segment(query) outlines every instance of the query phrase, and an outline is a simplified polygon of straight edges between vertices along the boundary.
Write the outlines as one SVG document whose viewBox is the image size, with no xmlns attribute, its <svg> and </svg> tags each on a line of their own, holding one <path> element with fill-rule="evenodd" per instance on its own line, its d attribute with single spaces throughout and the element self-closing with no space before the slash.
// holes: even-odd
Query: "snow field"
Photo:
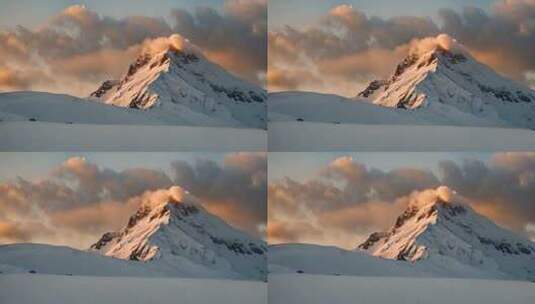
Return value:
<svg viewBox="0 0 535 304">
<path fill-rule="evenodd" d="M 220 280 L 169 278 L 145 278 L 101 277 L 67 276 L 33 274 L 12 274 L 8 275 L 0 275 L 0 304 L 56 304 L 60 303 L 77 304 L 109 303 L 118 304 L 156 304 L 160 303 L 201 304 L 267 304 L 267 284 L 262 282 Z"/>
<path fill-rule="evenodd" d="M 341 304 L 383 304 L 387 303 L 406 304 L 444 304 L 459 303 L 482 304 L 520 304 L 535 303 L 535 284 L 530 282 L 502 281 L 470 280 L 466 279 L 410 278 L 380 277 L 354 277 L 300 274 L 278 274 L 269 276 L 269 283 L 268 296 L 270 304 L 280 304 L 295 303 L 318 304 L 332 303 Z"/>
</svg>

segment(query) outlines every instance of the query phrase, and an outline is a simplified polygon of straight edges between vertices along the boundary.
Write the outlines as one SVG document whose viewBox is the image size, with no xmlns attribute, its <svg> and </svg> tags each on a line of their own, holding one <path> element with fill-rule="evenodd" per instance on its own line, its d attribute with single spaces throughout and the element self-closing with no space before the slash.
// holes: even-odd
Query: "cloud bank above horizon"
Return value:
<svg viewBox="0 0 535 304">
<path fill-rule="evenodd" d="M 391 227 L 397 218 L 412 201 L 420 199 L 434 189 L 445 186 L 462 196 L 467 203 L 478 212 L 504 227 L 535 240 L 535 201 L 535 153 L 496 153 L 487 161 L 467 158 L 463 161 L 442 160 L 438 164 L 438 171 L 419 167 L 404 167 L 401 160 L 399 167 L 387 170 L 370 167 L 349 156 L 339 157 L 324 165 L 318 164 L 319 169 L 317 174 L 305 179 L 298 179 L 287 177 L 280 178 L 271 182 L 268 189 L 268 242 L 273 243 L 288 243 L 299 242 L 338 246 L 353 250 L 373 232 L 385 231 Z"/>
<path fill-rule="evenodd" d="M 333 7 L 318 20 L 301 27 L 282 24 L 270 30 L 268 37 L 268 87 L 269 91 L 302 90 L 329 93 L 353 97 L 368 85 L 370 81 L 389 77 L 397 65 L 411 50 L 415 44 L 444 33 L 459 41 L 479 61 L 488 65 L 503 75 L 531 86 L 535 87 L 535 59 L 531 52 L 535 47 L 535 28 L 533 21 L 535 14 L 535 0 L 498 0 L 488 12 L 480 8 L 467 6 L 459 12 L 448 8 L 437 8 L 438 21 L 430 17 L 411 16 L 378 17 L 368 15 L 357 7 L 345 4 Z"/>
<path fill-rule="evenodd" d="M 27 242 L 35 242 L 69 246 L 84 249 L 99 239 L 103 233 L 118 230 L 124 226 L 140 205 L 161 193 L 168 193 L 173 186 L 178 186 L 195 196 L 208 211 L 220 217 L 228 223 L 257 237 L 264 237 L 266 222 L 267 170 L 267 156 L 262 153 L 230 153 L 225 155 L 222 161 L 199 158 L 194 161 L 177 160 L 169 164 L 169 173 L 161 170 L 137 167 L 118 170 L 99 166 L 82 157 L 70 157 L 52 170 L 48 175 L 30 180 L 19 177 L 0 183 L 0 244 Z"/>
<path fill-rule="evenodd" d="M 117 79 L 123 74 L 149 41 L 178 34 L 199 48 L 207 58 L 240 77 L 260 85 L 265 85 L 267 42 L 267 0 L 226 0 L 221 12 L 208 6 L 199 6 L 192 12 L 178 8 L 169 11 L 169 20 L 162 17 L 130 16 L 119 18 L 100 15 L 83 5 L 71 5 L 50 18 L 43 24 L 35 28 L 30 28 L 20 25 L 13 29 L 0 30 L 0 91 L 35 90 L 69 94 L 82 97 L 89 96 L 104 80 Z"/>
</svg>

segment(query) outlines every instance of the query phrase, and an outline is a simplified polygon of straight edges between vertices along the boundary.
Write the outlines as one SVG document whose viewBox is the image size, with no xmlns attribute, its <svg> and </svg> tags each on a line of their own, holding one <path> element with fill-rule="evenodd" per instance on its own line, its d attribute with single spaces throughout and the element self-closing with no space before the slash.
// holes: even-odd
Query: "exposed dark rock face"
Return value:
<svg viewBox="0 0 535 304">
<path fill-rule="evenodd" d="M 118 84 L 118 81 L 116 80 L 106 80 L 108 81 L 104 81 L 100 87 L 97 90 L 90 94 L 91 97 L 94 97 L 99 98 L 106 94 L 106 93 L 116 85 Z"/>
<path fill-rule="evenodd" d="M 375 244 L 375 243 L 388 235 L 388 233 L 384 232 L 374 232 L 368 237 L 369 238 L 357 247 L 360 249 L 364 249 L 364 250 L 368 249 Z"/>
<path fill-rule="evenodd" d="M 387 82 L 383 80 L 374 80 L 369 84 L 367 88 L 358 94 L 359 97 L 363 97 L 366 98 L 370 96 L 377 90 L 386 84 Z"/>
<path fill-rule="evenodd" d="M 108 233 L 104 233 L 102 237 L 94 244 L 89 247 L 92 249 L 98 250 L 100 249 L 107 245 L 108 243 L 109 242 L 120 235 L 120 233 L 114 232 L 106 232 Z"/>
</svg>

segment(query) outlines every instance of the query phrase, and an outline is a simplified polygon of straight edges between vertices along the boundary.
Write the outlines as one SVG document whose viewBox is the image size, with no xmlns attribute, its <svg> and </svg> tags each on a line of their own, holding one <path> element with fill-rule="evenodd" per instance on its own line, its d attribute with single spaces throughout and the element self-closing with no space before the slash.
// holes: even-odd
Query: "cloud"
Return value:
<svg viewBox="0 0 535 304">
<path fill-rule="evenodd" d="M 478 8 L 466 8 L 460 13 L 446 9 L 439 10 L 439 14 L 444 24 L 441 30 L 455 37 L 469 49 L 476 58 L 503 73 L 517 80 L 527 82 L 526 73 L 535 70 L 535 60 L 531 51 L 535 45 L 535 27 L 533 20 L 535 13 L 535 0 L 505 0 L 496 2 L 490 14 Z"/>
<path fill-rule="evenodd" d="M 286 178 L 270 184 L 268 195 L 268 219 L 268 234 L 270 242 L 309 242 L 353 248 L 371 232 L 389 227 L 405 206 L 405 202 L 398 200 L 416 190 L 422 190 L 440 185 L 438 179 L 429 171 L 410 168 L 404 168 L 387 171 L 369 168 L 349 157 L 341 157 L 334 160 L 324 167 L 317 176 L 309 180 L 301 182 Z M 295 225 L 296 222 L 304 222 L 313 227 L 301 234 L 301 225 Z M 276 223 L 275 237 L 272 238 L 271 221 Z M 313 233 L 321 230 L 321 234 Z M 287 233 L 287 239 L 283 233 Z"/>
<path fill-rule="evenodd" d="M 13 233 L 10 237 L 0 233 L 0 242 L 31 241 L 51 242 L 57 244 L 71 244 L 76 247 L 83 247 L 96 239 L 104 232 L 119 228 L 135 210 L 138 206 L 128 201 L 135 197 L 141 195 L 146 191 L 172 186 L 172 181 L 162 172 L 140 168 L 129 169 L 118 171 L 99 167 L 78 156 L 66 160 L 44 178 L 36 181 L 31 181 L 19 178 L 15 181 L 0 183 L 0 223 L 7 221 L 11 222 L 11 227 L 19 227 L 25 234 L 18 234 L 19 238 L 15 238 Z"/>
<path fill-rule="evenodd" d="M 21 240 L 25 241 L 30 239 L 30 233 L 29 231 L 24 229 L 21 224 L 10 222 L 0 222 L 0 234 L 4 239 L 11 240 Z"/>
<path fill-rule="evenodd" d="M 495 155 L 488 164 L 475 160 L 465 160 L 461 165 L 447 161 L 440 163 L 441 178 L 443 182 L 471 201 L 475 209 L 491 218 L 500 224 L 521 233 L 526 233 L 525 226 L 535 219 L 535 205 L 533 201 L 535 194 L 535 153 L 500 153 Z"/>
<path fill-rule="evenodd" d="M 208 58 L 214 60 L 226 68 L 256 83 L 262 83 L 262 75 L 266 75 L 267 23 L 267 0 L 229 0 L 224 3 L 223 14 L 212 8 L 206 7 L 198 7 L 194 13 L 179 9 L 173 10 L 172 15 L 175 21 L 174 30 L 190 40 L 194 44 L 201 48 Z"/>
<path fill-rule="evenodd" d="M 168 37 L 162 37 L 154 39 L 144 41 L 142 48 L 142 53 L 154 55 L 170 49 L 174 50 L 187 52 L 201 53 L 201 51 L 197 49 L 197 47 L 192 44 L 185 38 L 178 34 L 174 34 Z"/>
<path fill-rule="evenodd" d="M 339 5 L 327 12 L 320 21 L 303 28 L 284 26 L 272 30 L 269 34 L 269 70 L 286 71 L 284 80 L 280 76 L 267 83 L 270 90 L 306 90 L 350 96 L 354 96 L 372 80 L 388 78 L 398 62 L 408 54 L 416 51 L 415 47 L 421 50 L 438 44 L 447 47 L 457 45 L 454 40 L 458 40 L 474 57 L 511 78 L 533 85 L 533 81 L 529 76 L 535 69 L 535 61 L 530 53 L 535 44 L 535 28 L 532 21 L 535 10 L 535 2 L 531 0 L 510 0 L 497 2 L 490 13 L 471 7 L 465 8 L 461 13 L 447 9 L 440 9 L 438 13 L 440 20 L 439 25 L 430 18 L 399 16 L 386 19 L 377 17 L 370 17 L 356 8 L 346 5 Z M 306 75 L 306 81 L 300 81 L 301 71 L 307 71 L 314 76 Z"/>
<path fill-rule="evenodd" d="M 76 184 L 75 201 L 82 203 L 88 203 L 97 201 L 102 199 L 119 200 L 124 200 L 131 197 L 139 195 L 148 190 L 153 190 L 170 187 L 173 184 L 171 180 L 165 173 L 149 169 L 139 168 L 127 169 L 123 171 L 116 171 L 109 169 L 98 167 L 96 164 L 88 162 L 85 158 L 79 157 L 72 157 L 67 160 L 58 167 L 53 173 L 53 177 L 59 178 L 63 181 L 68 181 Z"/>
<path fill-rule="evenodd" d="M 468 52 L 462 45 L 458 43 L 456 39 L 447 34 L 440 34 L 435 37 L 429 37 L 421 39 L 415 39 L 410 42 L 409 54 L 413 54 L 419 56 L 425 54 L 438 48 L 450 51 L 457 53 L 464 52 Z"/>
<path fill-rule="evenodd" d="M 396 17 L 388 19 L 382 19 L 375 17 L 370 18 L 360 11 L 348 5 L 340 5 L 332 9 L 316 24 L 303 29 L 299 29 L 287 26 L 271 31 L 269 35 L 269 62 L 268 71 L 274 69 L 290 71 L 289 75 L 294 79 L 286 79 L 287 83 L 297 82 L 299 84 L 285 89 L 294 89 L 316 91 L 353 96 L 372 79 L 381 78 L 389 74 L 394 65 L 407 54 L 408 44 L 411 40 L 437 34 L 439 30 L 435 24 L 429 19 L 417 17 Z M 292 70 L 305 68 L 314 76 L 314 81 L 310 81 L 311 76 L 307 75 L 307 82 L 303 83 L 299 82 L 300 77 L 299 73 Z M 286 88 L 277 82 L 273 87 L 269 81 L 268 86 L 269 90 L 281 90 Z"/>
<path fill-rule="evenodd" d="M 38 180 L 32 181 L 19 178 L 13 181 L 0 183 L 0 243 L 27 242 L 40 242 L 73 246 L 79 248 L 86 248 L 95 241 L 105 232 L 120 230 L 140 205 L 172 197 L 178 202 L 185 194 L 183 188 L 191 192 L 206 209 L 238 228 L 255 235 L 262 235 L 261 226 L 265 227 L 266 191 L 266 156 L 262 154 L 237 153 L 227 155 L 221 163 L 199 159 L 195 165 L 179 161 L 172 164 L 173 178 L 161 171 L 143 168 L 131 168 L 118 171 L 98 166 L 81 157 L 72 157 L 60 164 L 46 176 Z"/>
<path fill-rule="evenodd" d="M 172 163 L 174 182 L 184 187 L 203 202 L 207 210 L 230 219 L 236 225 L 261 236 L 262 232 L 259 228 L 266 224 L 267 167 L 267 156 L 263 153 L 236 153 L 225 156 L 222 165 L 210 160 L 198 160 L 193 164 L 183 161 L 177 161 Z"/>
<path fill-rule="evenodd" d="M 468 159 L 459 164 L 452 161 L 444 161 L 440 163 L 438 173 L 415 168 L 405 168 L 386 171 L 370 168 L 349 157 L 339 157 L 322 168 L 318 174 L 305 181 L 298 181 L 286 178 L 270 183 L 268 193 L 268 239 L 270 243 L 305 242 L 340 246 L 346 248 L 354 248 L 372 232 L 386 230 L 391 227 L 397 217 L 409 204 L 420 204 L 434 197 L 439 197 L 446 201 L 456 200 L 471 205 L 474 209 L 501 225 L 527 237 L 535 237 L 532 226 L 535 221 L 535 153 L 497 153 L 487 162 Z"/>
<path fill-rule="evenodd" d="M 231 1 L 228 0 L 222 13 L 208 7 L 199 7 L 195 14 L 180 10 L 169 11 L 173 21 L 169 23 L 163 18 L 131 16 L 120 19 L 102 16 L 82 5 L 73 5 L 56 14 L 38 28 L 30 29 L 21 25 L 13 29 L 0 31 L 0 91 L 25 90 L 38 90 L 70 94 L 83 97 L 87 96 L 105 80 L 119 78 L 140 53 L 146 49 L 146 41 L 161 38 L 156 42 L 169 41 L 181 44 L 187 39 L 198 46 L 207 57 L 241 77 L 260 84 L 266 72 L 266 1 Z"/>
<path fill-rule="evenodd" d="M 332 180 L 343 182 L 343 189 L 345 194 L 351 201 L 360 202 L 372 199 L 372 200 L 389 201 L 401 196 L 408 194 L 416 189 L 426 189 L 437 185 L 439 182 L 432 172 L 420 169 L 406 168 L 395 169 L 387 172 L 384 172 L 373 168 L 369 169 L 362 164 L 356 162 L 350 157 L 342 157 L 333 161 L 323 170 L 322 175 Z"/>
<path fill-rule="evenodd" d="M 82 5 L 74 5 L 67 8 L 51 18 L 46 23 L 35 29 L 29 29 L 22 26 L 13 29 L 0 32 L 0 58 L 2 64 L 19 73 L 27 76 L 25 86 L 20 85 L 8 87 L 0 84 L 0 90 L 24 89 L 37 90 L 42 90 L 65 93 L 81 96 L 86 96 L 104 80 L 119 77 L 138 53 L 137 46 L 148 38 L 154 38 L 164 35 L 168 36 L 172 33 L 172 29 L 163 19 L 137 16 L 118 19 L 101 16 Z"/>
<path fill-rule="evenodd" d="M 3 67 L 0 67 L 0 87 L 11 89 L 21 88 L 22 89 L 28 88 L 29 84 L 29 80 L 15 71 L 12 70 L 8 68 Z"/>
</svg>

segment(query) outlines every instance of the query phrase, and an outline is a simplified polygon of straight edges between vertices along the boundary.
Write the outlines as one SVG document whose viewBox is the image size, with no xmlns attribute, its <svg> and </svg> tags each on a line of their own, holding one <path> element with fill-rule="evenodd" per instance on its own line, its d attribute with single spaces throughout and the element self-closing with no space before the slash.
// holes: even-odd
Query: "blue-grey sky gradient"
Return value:
<svg viewBox="0 0 535 304">
<path fill-rule="evenodd" d="M 322 16 L 330 9 L 338 5 L 347 4 L 351 5 L 355 8 L 365 12 L 369 16 L 377 16 L 385 18 L 396 16 L 427 16 L 432 18 L 436 17 L 437 10 L 441 8 L 448 8 L 459 10 L 466 6 L 472 6 L 481 8 L 485 10 L 489 10 L 495 1 L 493 0 L 405 0 L 401 1 L 389 0 L 328 0 L 314 1 L 313 6 L 309 0 L 270 0 L 268 8 L 269 26 L 273 28 L 284 25 L 301 26 L 309 24 Z"/>
<path fill-rule="evenodd" d="M 198 159 L 211 160 L 220 163 L 227 154 L 219 153 L 199 152 L 161 153 L 138 152 L 136 153 L 114 152 L 94 152 L 82 153 L 60 152 L 49 152 L 45 153 L 39 152 L 0 152 L 0 182 L 4 182 L 16 179 L 18 177 L 33 180 L 45 177 L 55 168 L 71 157 L 84 157 L 89 162 L 96 164 L 101 167 L 122 171 L 126 169 L 137 168 L 143 168 L 163 171 L 169 173 L 171 162 L 178 160 L 186 161 L 192 164 Z"/>
<path fill-rule="evenodd" d="M 84 5 L 102 15 L 118 18 L 137 15 L 168 18 L 171 10 L 178 8 L 194 11 L 196 6 L 206 6 L 221 10 L 224 4 L 224 0 L 135 0 L 87 0 L 83 1 L 69 0 L 0 0 L 0 29 L 3 27 L 13 27 L 18 25 L 22 25 L 33 28 L 43 23 L 48 19 L 67 7 L 73 5 Z"/>
<path fill-rule="evenodd" d="M 491 153 L 462 152 L 442 153 L 437 152 L 433 153 L 421 152 L 362 152 L 364 153 L 332 152 L 269 152 L 268 174 L 270 182 L 286 177 L 302 182 L 308 179 L 317 177 L 316 173 L 322 169 L 334 160 L 340 157 L 349 156 L 356 162 L 362 163 L 368 167 L 387 171 L 398 168 L 415 168 L 433 171 L 436 175 L 439 162 L 447 160 L 451 160 L 460 163 L 466 159 L 477 159 L 485 162 L 491 158 Z"/>
</svg>

